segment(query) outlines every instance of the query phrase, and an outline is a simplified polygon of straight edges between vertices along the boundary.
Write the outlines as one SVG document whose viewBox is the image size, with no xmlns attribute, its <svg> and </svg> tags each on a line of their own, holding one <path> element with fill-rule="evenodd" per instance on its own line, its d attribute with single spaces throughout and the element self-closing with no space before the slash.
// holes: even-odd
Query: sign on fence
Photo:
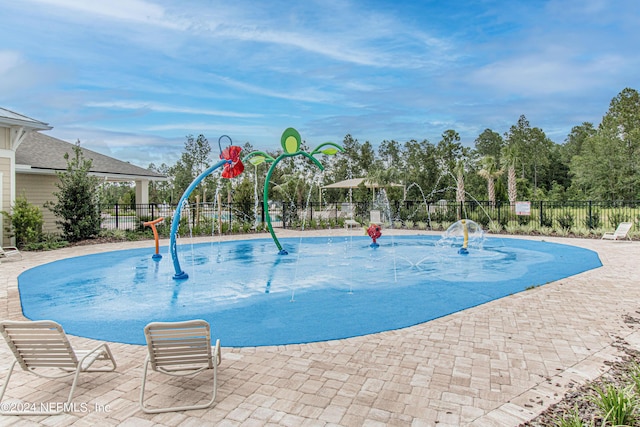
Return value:
<svg viewBox="0 0 640 427">
<path fill-rule="evenodd" d="M 532 214 L 531 213 L 531 203 L 528 201 L 523 201 L 519 202 L 515 202 L 515 207 L 516 215 L 521 215 L 523 216 Z"/>
</svg>

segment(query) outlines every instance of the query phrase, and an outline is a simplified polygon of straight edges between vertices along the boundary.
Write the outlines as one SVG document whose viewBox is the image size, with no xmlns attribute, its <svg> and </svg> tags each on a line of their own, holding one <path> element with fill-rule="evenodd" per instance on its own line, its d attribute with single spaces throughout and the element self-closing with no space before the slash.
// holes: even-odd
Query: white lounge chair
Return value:
<svg viewBox="0 0 640 427">
<path fill-rule="evenodd" d="M 217 391 L 217 368 L 221 361 L 220 340 L 216 340 L 215 351 L 212 353 L 209 323 L 203 320 L 194 320 L 181 322 L 154 322 L 147 325 L 144 330 L 148 349 L 148 355 L 145 361 L 140 396 L 140 408 L 147 413 L 157 413 L 210 408 L 214 401 Z M 148 369 L 149 365 L 153 371 L 174 376 L 193 376 L 205 370 L 213 369 L 213 390 L 211 399 L 207 402 L 199 405 L 152 408 L 145 405 L 144 396 Z"/>
<path fill-rule="evenodd" d="M 378 210 L 374 210 L 370 211 L 370 223 L 373 224 L 378 225 L 382 225 L 383 223 L 381 219 L 381 212 Z"/>
<path fill-rule="evenodd" d="M 601 239 L 610 240 L 624 240 L 626 239 L 631 240 L 628 234 L 633 225 L 633 222 L 623 222 L 618 225 L 617 229 L 613 232 L 605 232 Z"/>
<path fill-rule="evenodd" d="M 1 247 L 0 250 L 0 258 L 9 258 L 14 256 L 18 256 L 22 259 L 22 255 L 18 248 L 14 246 L 7 246 L 5 247 Z"/>
<path fill-rule="evenodd" d="M 21 405 L 27 408 L 36 410 L 22 411 L 6 411 L 12 405 L 1 404 L 3 415 L 55 415 L 72 410 L 72 398 L 81 372 L 107 372 L 116 370 L 116 362 L 107 344 L 101 344 L 90 350 L 74 350 L 62 328 L 59 324 L 53 321 L 0 321 L 0 332 L 4 337 L 15 358 L 0 392 L 1 403 L 15 367 L 18 363 L 23 370 L 45 378 L 59 378 L 74 375 L 74 377 L 66 403 L 49 402 L 45 407 L 39 403 Z M 102 367 L 92 368 L 93 363 L 97 361 L 105 361 Z"/>
<path fill-rule="evenodd" d="M 344 221 L 345 228 L 359 227 L 362 225 L 358 221 L 354 220 L 354 213 L 355 215 L 354 205 L 350 203 L 341 203 L 341 209 L 340 216 L 346 219 Z"/>
</svg>

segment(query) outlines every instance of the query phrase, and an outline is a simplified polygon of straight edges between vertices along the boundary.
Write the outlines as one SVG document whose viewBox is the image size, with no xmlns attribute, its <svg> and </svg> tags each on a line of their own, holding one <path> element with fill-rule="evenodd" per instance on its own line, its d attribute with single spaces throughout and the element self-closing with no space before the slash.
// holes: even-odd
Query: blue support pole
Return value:
<svg viewBox="0 0 640 427">
<path fill-rule="evenodd" d="M 203 179 L 217 169 L 228 163 L 232 162 L 229 160 L 221 160 L 220 162 L 210 167 L 202 173 L 191 183 L 182 196 L 177 207 L 172 220 L 170 236 L 170 250 L 173 262 L 175 274 L 172 279 L 179 280 L 184 280 L 188 278 L 188 274 L 182 270 L 178 259 L 176 237 L 179 225 L 181 212 L 183 204 L 192 192 Z"/>
</svg>

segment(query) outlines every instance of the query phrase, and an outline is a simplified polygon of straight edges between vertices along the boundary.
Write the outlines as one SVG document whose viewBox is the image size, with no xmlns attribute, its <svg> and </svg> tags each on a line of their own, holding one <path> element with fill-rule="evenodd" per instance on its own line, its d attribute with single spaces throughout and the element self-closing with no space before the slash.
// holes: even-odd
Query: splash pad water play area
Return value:
<svg viewBox="0 0 640 427">
<path fill-rule="evenodd" d="M 152 259 L 150 249 L 116 251 L 61 260 L 30 269 L 19 276 L 19 285 L 24 315 L 31 319 L 53 319 L 63 324 L 68 333 L 103 340 L 144 345 L 143 328 L 149 322 L 202 318 L 210 322 L 216 335 L 225 346 L 253 346 L 303 343 L 336 339 L 407 327 L 591 269 L 601 265 L 596 253 L 585 249 L 553 243 L 514 239 L 486 238 L 481 249 L 471 246 L 466 257 L 458 253 L 459 245 L 441 241 L 439 236 L 382 236 L 376 248 L 370 248 L 371 238 L 358 234 L 351 236 L 289 238 L 281 240 L 290 252 L 288 256 L 278 255 L 270 239 L 245 240 L 181 245 L 180 255 L 189 272 L 188 280 L 174 280 L 172 266 L 168 257 L 159 262 Z"/>
<path fill-rule="evenodd" d="M 567 245 L 512 239 L 484 238 L 482 231 L 473 221 L 458 221 L 442 236 L 393 236 L 370 226 L 367 237 L 355 231 L 348 235 L 292 239 L 278 240 L 266 215 L 273 242 L 265 239 L 178 245 L 175 230 L 180 218 L 181 199 L 173 221 L 170 245 L 162 250 L 170 253 L 172 263 L 146 249 L 116 251 L 67 259 L 33 268 L 20 275 L 18 281 L 24 315 L 32 320 L 49 319 L 60 322 L 68 333 L 101 340 L 144 345 L 143 327 L 151 321 L 175 321 L 200 318 L 208 321 L 224 346 L 258 346 L 316 342 L 364 335 L 413 325 L 601 266 L 598 256 L 592 251 Z M 270 174 L 280 158 L 301 154 L 313 160 L 316 153 L 333 154 L 341 148 L 327 142 L 309 154 L 300 151 L 300 138 L 295 130 L 287 129 L 282 137 L 283 155 L 274 160 L 260 151 L 247 156 L 255 164 L 265 161 L 272 164 L 265 183 L 265 205 Z M 188 189 L 183 198 L 207 175 L 222 167 L 229 177 L 242 169 L 236 149 L 222 150 L 220 163 L 204 172 Z M 182 265 L 188 266 L 189 274 L 182 270 Z"/>
</svg>

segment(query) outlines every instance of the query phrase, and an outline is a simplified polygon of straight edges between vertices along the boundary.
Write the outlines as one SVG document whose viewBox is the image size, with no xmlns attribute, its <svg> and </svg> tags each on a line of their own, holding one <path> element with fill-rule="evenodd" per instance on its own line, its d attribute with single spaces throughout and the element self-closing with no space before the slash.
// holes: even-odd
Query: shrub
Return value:
<svg viewBox="0 0 640 427">
<path fill-rule="evenodd" d="M 529 225 L 531 218 L 529 215 L 517 215 L 517 218 L 518 224 L 522 226 Z"/>
<path fill-rule="evenodd" d="M 494 221 L 495 222 L 491 222 L 488 229 L 490 230 L 488 231 L 494 234 L 498 234 L 502 232 L 503 227 L 504 226 L 499 223 Z M 507 224 L 504 225 L 507 226 Z"/>
<path fill-rule="evenodd" d="M 572 411 L 562 416 L 555 419 L 554 423 L 555 427 L 586 427 L 587 425 L 582 422 L 578 409 L 574 408 Z"/>
<path fill-rule="evenodd" d="M 26 197 L 22 196 L 16 199 L 12 210 L 12 214 L 2 211 L 3 216 L 7 219 L 8 224 L 5 227 L 6 231 L 16 238 L 16 245 L 23 246 L 39 242 L 42 237 L 43 218 L 42 213 L 38 207 L 28 203 Z"/>
<path fill-rule="evenodd" d="M 630 388 L 620 388 L 611 384 L 601 387 L 594 387 L 595 395 L 590 398 L 599 408 L 603 421 L 610 423 L 615 426 L 624 425 L 633 425 L 637 419 L 636 414 L 638 402 L 634 394 L 632 393 Z"/>
<path fill-rule="evenodd" d="M 123 240 L 123 241 L 127 239 L 127 235 L 125 231 L 123 230 L 117 229 L 113 229 L 109 230 L 103 229 L 102 231 L 101 229 L 99 236 L 101 237 L 114 239 L 119 240 Z"/>
<path fill-rule="evenodd" d="M 70 244 L 66 241 L 61 239 L 58 235 L 50 233 L 42 234 L 40 241 L 26 244 L 22 249 L 29 251 L 40 251 L 53 250 L 66 247 Z"/>
<path fill-rule="evenodd" d="M 551 216 L 547 211 L 542 211 L 540 215 L 540 223 L 541 227 L 551 228 L 553 225 L 553 220 Z"/>
<path fill-rule="evenodd" d="M 553 233 L 553 229 L 550 227 L 546 227 L 546 226 L 544 227 L 540 227 L 538 230 L 541 235 L 552 235 Z"/>
<path fill-rule="evenodd" d="M 569 230 L 573 227 L 574 223 L 574 219 L 572 214 L 570 213 L 565 213 L 557 218 L 557 221 L 559 225 L 562 230 Z"/>
<path fill-rule="evenodd" d="M 613 212 L 609 217 L 609 226 L 615 229 L 621 222 L 626 222 L 629 220 L 627 215 L 625 213 L 621 212 Z"/>
<path fill-rule="evenodd" d="M 584 221 L 585 228 L 586 227 L 590 229 L 596 229 L 601 227 L 600 211 L 595 210 L 593 211 L 592 211 L 591 215 L 587 215 Z"/>
<path fill-rule="evenodd" d="M 583 237 L 587 237 L 591 234 L 591 230 L 585 227 L 581 227 L 579 226 L 573 228 L 572 231 L 576 236 Z"/>
<path fill-rule="evenodd" d="M 476 217 L 475 221 L 482 226 L 482 228 L 486 228 L 489 226 L 490 222 L 492 222 L 490 217 L 487 215 L 481 213 L 480 215 L 477 215 L 477 219 Z"/>
</svg>

